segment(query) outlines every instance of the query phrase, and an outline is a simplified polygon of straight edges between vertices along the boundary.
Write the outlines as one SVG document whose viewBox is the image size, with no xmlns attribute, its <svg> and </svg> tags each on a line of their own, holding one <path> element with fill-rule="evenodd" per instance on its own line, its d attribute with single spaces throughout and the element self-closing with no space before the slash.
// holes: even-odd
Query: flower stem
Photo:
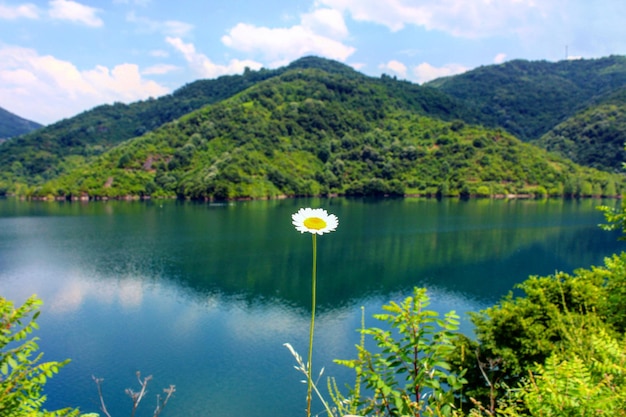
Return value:
<svg viewBox="0 0 626 417">
<path fill-rule="evenodd" d="M 312 309 L 310 325 L 309 339 L 308 362 L 307 398 L 307 417 L 311 417 L 312 378 L 312 363 L 313 341 L 316 304 L 316 261 L 317 257 L 316 238 L 316 234 L 312 234 L 313 255 L 312 268 Z"/>
</svg>

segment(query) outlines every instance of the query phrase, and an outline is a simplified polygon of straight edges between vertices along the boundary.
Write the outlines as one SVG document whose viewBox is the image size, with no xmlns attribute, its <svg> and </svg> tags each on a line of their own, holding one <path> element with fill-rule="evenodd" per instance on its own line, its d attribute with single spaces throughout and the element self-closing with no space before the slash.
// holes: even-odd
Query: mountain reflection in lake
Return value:
<svg viewBox="0 0 626 417">
<path fill-rule="evenodd" d="M 427 286 L 432 308 L 442 313 L 453 309 L 462 314 L 491 305 L 529 275 L 544 275 L 602 263 L 604 257 L 622 250 L 616 234 L 600 231 L 596 225 L 604 220 L 595 207 L 600 204 L 619 204 L 614 201 L 584 200 L 510 201 L 474 200 L 466 202 L 411 199 L 362 200 L 338 198 L 242 202 L 217 205 L 174 201 L 70 203 L 31 203 L 0 199 L 0 294 L 19 303 L 35 292 L 45 301 L 38 334 L 46 360 L 73 359 L 49 384 L 47 409 L 78 405 L 83 412 L 98 412 L 98 398 L 92 375 L 104 378 L 104 394 L 112 416 L 127 415 L 131 405 L 123 389 L 136 386 L 135 371 L 154 376 L 141 415 L 152 415 L 154 396 L 171 383 L 178 389 L 162 416 L 256 416 L 297 415 L 304 414 L 306 386 L 298 382 L 304 377 L 293 370 L 294 360 L 282 343 L 289 342 L 304 356 L 308 340 L 311 263 L 311 237 L 294 231 L 290 215 L 302 206 L 323 207 L 340 218 L 338 231 L 318 238 L 318 316 L 316 322 L 314 366 L 341 381 L 351 382 L 351 371 L 332 364 L 332 359 L 354 357 L 363 305 L 368 323 L 383 303 L 409 295 L 414 286 Z M 471 332 L 471 325 L 464 314 L 462 331 Z"/>
</svg>

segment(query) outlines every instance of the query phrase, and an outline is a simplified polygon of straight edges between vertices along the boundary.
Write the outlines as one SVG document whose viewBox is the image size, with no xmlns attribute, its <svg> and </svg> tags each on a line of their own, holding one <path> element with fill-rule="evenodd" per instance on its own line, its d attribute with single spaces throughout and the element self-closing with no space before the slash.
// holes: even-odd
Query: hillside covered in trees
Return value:
<svg viewBox="0 0 626 417">
<path fill-rule="evenodd" d="M 503 64 L 481 67 L 460 75 L 434 80 L 426 85 L 438 88 L 480 111 L 480 123 L 486 126 L 500 126 L 523 141 L 528 141 L 572 160 L 580 164 L 614 172 L 622 172 L 622 163 L 626 161 L 624 146 L 625 129 L 622 121 L 625 117 L 626 91 L 626 56 L 611 56 L 606 58 L 586 60 L 568 60 L 557 62 L 515 60 Z"/>
<path fill-rule="evenodd" d="M 593 106 L 558 125 L 533 143 L 552 152 L 556 152 L 580 164 L 607 171 L 621 172 L 623 169 L 622 165 L 626 158 L 626 151 L 624 147 L 626 143 L 626 101 L 618 104 L 604 104 Z"/>
<path fill-rule="evenodd" d="M 0 143 L 10 138 L 21 135 L 43 127 L 40 124 L 33 121 L 27 120 L 12 113 L 0 107 Z"/>
<path fill-rule="evenodd" d="M 623 109 L 620 93 L 626 81 L 626 59 L 620 57 L 552 63 L 517 61 L 478 69 L 421 86 L 386 76 L 370 78 L 341 63 L 309 56 L 277 70 L 245 71 L 243 75 L 196 81 L 167 96 L 135 103 L 104 105 L 0 145 L 0 192 L 38 197 L 92 197 L 159 196 L 193 198 L 251 198 L 320 194 L 370 195 L 382 194 L 459 195 L 526 194 L 543 195 L 617 195 L 623 191 L 624 177 L 581 167 L 570 161 L 614 172 L 624 159 L 621 152 L 604 157 L 607 141 L 619 147 Z M 565 127 L 582 117 L 587 136 L 566 150 L 562 144 L 581 131 Z M 557 157 L 515 137 L 527 140 L 547 137 L 533 143 L 560 153 Z M 588 129 L 584 113 L 592 112 L 599 127 Z"/>
<path fill-rule="evenodd" d="M 418 102 L 410 106 L 403 100 L 392 100 L 385 82 L 364 83 L 361 76 L 348 76 L 316 69 L 296 69 L 260 83 L 222 102 L 202 108 L 141 137 L 122 143 L 87 165 L 76 169 L 36 189 L 34 196 L 64 196 L 117 197 L 145 195 L 199 199 L 226 199 L 331 194 L 354 195 L 400 195 L 409 194 L 459 196 L 504 194 L 563 195 L 617 195 L 623 188 L 623 177 L 582 167 L 518 140 L 502 130 L 490 130 L 458 120 L 446 121 L 435 117 Z"/>
<path fill-rule="evenodd" d="M 258 83 L 294 69 L 318 68 L 328 72 L 372 83 L 385 83 L 385 80 L 369 78 L 349 67 L 334 61 L 312 57 L 304 57 L 287 66 L 274 70 L 245 71 L 242 75 L 223 76 L 213 80 L 199 80 L 181 88 L 170 95 L 129 104 L 115 103 L 111 105 L 103 105 L 6 143 L 0 146 L 0 194 L 3 189 L 13 193 L 24 194 L 29 186 L 38 185 L 78 166 L 124 141 L 141 135 L 202 107 L 228 98 Z M 396 95 L 409 108 L 427 112 L 443 118 L 464 117 L 461 105 L 443 93 L 435 90 L 423 89 L 416 85 L 406 82 L 394 82 L 387 78 L 388 95 Z"/>
<path fill-rule="evenodd" d="M 626 56 L 612 56 L 607 58 L 584 60 L 566 60 L 557 62 L 514 60 L 498 65 L 484 66 L 459 75 L 438 79 L 425 84 L 439 89 L 473 107 L 480 111 L 480 122 L 485 125 L 502 127 L 523 141 L 537 139 L 554 127 L 584 109 L 598 104 L 626 86 Z"/>
</svg>

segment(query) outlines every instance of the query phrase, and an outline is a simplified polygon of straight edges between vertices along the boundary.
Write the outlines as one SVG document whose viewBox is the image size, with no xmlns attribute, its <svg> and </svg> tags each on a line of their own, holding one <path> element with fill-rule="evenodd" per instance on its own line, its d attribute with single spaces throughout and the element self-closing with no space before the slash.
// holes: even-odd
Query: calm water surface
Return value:
<svg viewBox="0 0 626 417">
<path fill-rule="evenodd" d="M 602 264 L 604 257 L 623 250 L 616 234 L 600 231 L 596 225 L 604 220 L 595 206 L 618 202 L 594 200 L 505 201 L 357 200 L 334 198 L 206 204 L 171 201 L 143 202 L 31 203 L 0 199 L 0 294 L 19 303 L 35 292 L 45 301 L 38 334 L 46 360 L 73 359 L 47 386 L 49 409 L 78 405 L 83 412 L 99 412 L 98 395 L 91 375 L 104 378 L 104 394 L 113 417 L 128 415 L 130 402 L 123 389 L 136 386 L 135 371 L 154 376 L 150 392 L 137 416 L 151 416 L 156 393 L 173 383 L 178 390 L 162 417 L 229 416 L 265 417 L 304 415 L 306 385 L 298 383 L 303 377 L 293 369 L 294 360 L 282 344 L 288 342 L 305 356 L 310 309 L 311 235 L 296 232 L 289 217 L 302 206 L 325 207 L 340 218 L 338 231 L 318 238 L 318 315 L 316 323 L 314 367 L 349 383 L 351 372 L 331 363 L 334 358 L 353 358 L 363 305 L 369 325 L 383 303 L 409 295 L 414 286 L 427 286 L 432 308 L 442 313 L 453 309 L 463 315 L 463 332 L 473 331 L 464 313 L 488 307 L 529 275 L 544 275 Z"/>
</svg>

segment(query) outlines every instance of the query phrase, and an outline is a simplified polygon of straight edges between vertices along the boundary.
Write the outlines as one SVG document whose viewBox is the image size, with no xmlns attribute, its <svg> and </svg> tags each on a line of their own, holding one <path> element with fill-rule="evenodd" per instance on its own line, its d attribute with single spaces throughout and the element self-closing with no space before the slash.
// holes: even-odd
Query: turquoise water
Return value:
<svg viewBox="0 0 626 417">
<path fill-rule="evenodd" d="M 338 231 L 318 238 L 318 313 L 316 324 L 314 367 L 349 383 L 351 372 L 333 364 L 332 359 L 354 357 L 363 305 L 369 325 L 383 303 L 411 294 L 413 286 L 427 286 L 432 308 L 442 313 L 454 309 L 463 316 L 463 332 L 473 331 L 464 313 L 490 306 L 528 275 L 544 275 L 602 263 L 604 257 L 623 249 L 615 233 L 602 232 L 596 225 L 604 220 L 595 206 L 616 201 L 572 200 L 527 201 L 386 199 L 372 200 L 335 198 L 243 202 L 216 204 L 169 201 L 142 202 L 32 203 L 0 199 L 0 294 L 19 303 L 34 292 L 45 301 L 38 334 L 46 360 L 73 359 L 48 385 L 49 407 L 79 406 L 83 412 L 98 412 L 99 402 L 92 375 L 104 378 L 104 395 L 112 416 L 129 415 L 130 401 L 123 389 L 136 386 L 135 371 L 154 376 L 149 393 L 137 416 L 151 416 L 156 393 L 173 383 L 178 390 L 162 416 L 292 416 L 304 414 L 306 386 L 300 383 L 302 376 L 293 369 L 294 361 L 283 343 L 290 342 L 302 355 L 306 354 L 310 308 L 311 236 L 294 231 L 289 217 L 302 206 L 323 207 L 340 217 Z"/>
</svg>

